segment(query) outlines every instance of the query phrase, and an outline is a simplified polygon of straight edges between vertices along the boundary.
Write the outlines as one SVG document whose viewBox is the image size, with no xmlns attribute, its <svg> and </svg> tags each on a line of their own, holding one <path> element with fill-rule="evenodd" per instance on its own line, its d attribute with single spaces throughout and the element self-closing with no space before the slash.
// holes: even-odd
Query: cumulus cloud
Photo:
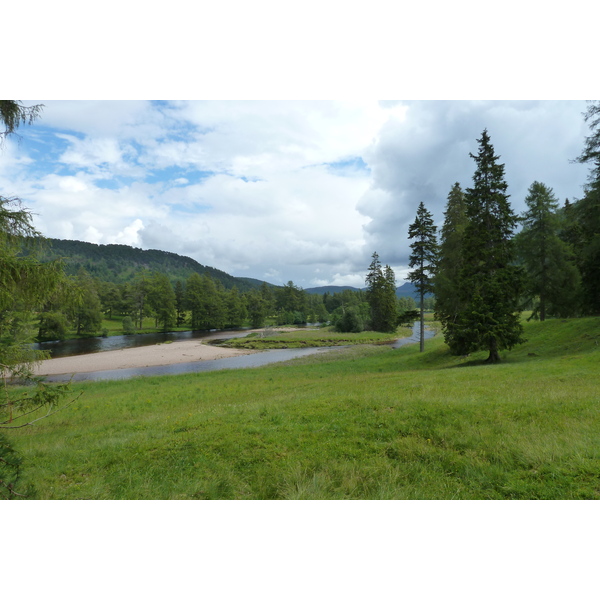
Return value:
<svg viewBox="0 0 600 600">
<path fill-rule="evenodd" d="M 536 179 L 554 188 L 559 198 L 572 197 L 580 192 L 584 177 L 582 166 L 569 164 L 569 159 L 576 156 L 585 132 L 580 113 L 585 106 L 584 102 L 435 102 L 408 102 L 404 119 L 390 119 L 382 128 L 376 142 L 369 148 L 366 159 L 372 173 L 372 186 L 359 202 L 359 210 L 371 220 L 365 228 L 365 237 L 369 244 L 380 253 L 382 259 L 400 267 L 407 264 L 409 251 L 407 236 L 408 226 L 413 220 L 421 200 L 441 226 L 448 192 L 455 181 L 464 188 L 470 187 L 475 166 L 468 153 L 476 154 L 482 131 L 487 129 L 496 153 L 504 164 L 513 210 L 522 212 L 527 188 Z"/>
<path fill-rule="evenodd" d="M 578 196 L 585 181 L 585 168 L 567 162 L 579 154 L 586 130 L 580 113 L 586 108 L 584 102 L 183 102 L 51 102 L 46 103 L 39 129 L 31 128 L 42 147 L 9 144 L 0 161 L 0 186 L 23 198 L 36 214 L 36 225 L 47 236 L 107 243 L 121 243 L 176 252 L 231 273 L 281 283 L 291 280 L 303 287 L 325 284 L 362 286 L 373 251 L 394 268 L 399 279 L 406 275 L 408 258 L 407 230 L 421 200 L 441 225 L 447 195 L 455 180 L 469 187 L 474 167 L 468 152 L 477 152 L 477 139 L 486 127 L 496 151 L 502 157 L 515 210 L 521 211 L 527 188 L 535 178 L 554 188 L 558 198 Z"/>
</svg>

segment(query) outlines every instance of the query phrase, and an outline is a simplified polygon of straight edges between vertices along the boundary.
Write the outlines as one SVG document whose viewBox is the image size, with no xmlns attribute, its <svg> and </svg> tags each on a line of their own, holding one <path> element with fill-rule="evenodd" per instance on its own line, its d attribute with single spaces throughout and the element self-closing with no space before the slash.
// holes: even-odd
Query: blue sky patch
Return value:
<svg viewBox="0 0 600 600">
<path fill-rule="evenodd" d="M 359 172 L 366 175 L 370 174 L 370 169 L 361 156 L 357 156 L 341 161 L 329 163 L 324 163 L 330 170 L 337 174 L 343 175 L 344 173 L 353 174 Z"/>
</svg>

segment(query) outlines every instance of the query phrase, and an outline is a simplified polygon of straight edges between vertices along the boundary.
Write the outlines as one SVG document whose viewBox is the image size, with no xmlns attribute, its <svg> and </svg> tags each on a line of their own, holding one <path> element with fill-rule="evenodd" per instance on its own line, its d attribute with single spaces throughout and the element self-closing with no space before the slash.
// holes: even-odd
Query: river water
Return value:
<svg viewBox="0 0 600 600">
<path fill-rule="evenodd" d="M 267 350 L 255 354 L 243 355 L 229 358 L 159 366 L 101 371 L 75 374 L 74 376 L 66 375 L 47 376 L 44 380 L 49 382 L 80 381 L 118 380 L 144 376 L 172 375 L 219 370 L 249 368 L 258 367 L 273 363 L 286 361 L 295 358 L 328 351 L 330 347 L 322 347 L 318 348 L 302 348 Z"/>
<path fill-rule="evenodd" d="M 420 342 L 420 322 L 418 321 L 413 324 L 412 333 L 409 337 L 397 339 L 392 345 L 392 348 L 396 349 L 402 347 L 406 345 Z M 435 334 L 435 330 L 430 329 L 426 325 L 424 332 L 424 339 L 426 340 L 432 338 Z"/>
<path fill-rule="evenodd" d="M 111 336 L 106 338 L 100 337 L 44 342 L 34 344 L 35 349 L 50 351 L 51 358 L 73 356 L 120 349 L 131 348 L 153 345 L 160 343 L 196 339 L 207 341 L 221 340 L 242 337 L 248 334 L 248 330 L 241 329 L 235 330 L 191 331 Z"/>
<path fill-rule="evenodd" d="M 268 350 L 253 354 L 207 361 L 199 361 L 169 365 L 112 370 L 65 375 L 48 376 L 44 379 L 49 382 L 119 380 L 143 376 L 171 375 L 230 369 L 252 368 L 289 360 L 313 354 L 326 352 L 337 347 L 327 347 L 311 348 L 299 348 Z M 207 341 L 214 341 L 246 336 L 248 330 L 232 330 L 228 331 L 195 331 L 117 336 L 105 338 L 94 338 L 40 343 L 35 346 L 40 349 L 51 350 L 51 357 L 71 356 L 124 348 L 130 348 L 156 344 L 161 342 L 200 339 Z M 410 337 L 400 339 L 392 344 L 392 348 L 399 348 L 405 345 L 419 342 L 419 323 L 415 323 Z M 425 340 L 434 336 L 435 332 L 425 329 Z"/>
</svg>

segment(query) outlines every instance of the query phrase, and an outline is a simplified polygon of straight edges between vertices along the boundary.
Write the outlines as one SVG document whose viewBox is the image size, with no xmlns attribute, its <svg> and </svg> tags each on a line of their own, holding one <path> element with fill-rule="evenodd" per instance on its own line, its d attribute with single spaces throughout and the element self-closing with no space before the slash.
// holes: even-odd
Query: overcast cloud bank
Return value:
<svg viewBox="0 0 600 600">
<path fill-rule="evenodd" d="M 535 179 L 551 187 L 561 202 L 581 197 L 588 168 L 569 162 L 580 153 L 587 130 L 581 114 L 587 109 L 585 101 L 554 101 L 266 102 L 231 102 L 41 101 L 46 106 L 39 121 L 20 130 L 22 140 L 8 140 L 0 158 L 0 190 L 4 196 L 18 196 L 35 214 L 34 223 L 45 236 L 101 243 L 117 243 L 173 251 L 237 276 L 255 277 L 280 285 L 290 280 L 303 287 L 326 285 L 352 285 L 362 287 L 372 252 L 377 251 L 382 262 L 393 266 L 400 284 L 407 271 L 409 250 L 407 232 L 421 200 L 441 226 L 447 194 L 455 181 L 468 188 L 474 169 L 473 153 L 484 127 L 505 166 L 513 210 L 523 212 L 527 189 Z"/>
</svg>

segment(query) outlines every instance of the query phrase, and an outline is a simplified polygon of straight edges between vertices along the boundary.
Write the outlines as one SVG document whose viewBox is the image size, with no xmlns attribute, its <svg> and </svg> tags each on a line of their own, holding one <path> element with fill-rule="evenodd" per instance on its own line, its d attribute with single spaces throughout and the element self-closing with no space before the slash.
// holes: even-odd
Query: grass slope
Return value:
<svg viewBox="0 0 600 600">
<path fill-rule="evenodd" d="M 428 341 L 423 355 L 415 345 L 396 350 L 380 346 L 358 346 L 333 350 L 329 354 L 256 369 L 74 385 L 85 392 L 76 407 L 30 427 L 10 433 L 24 457 L 26 477 L 36 486 L 39 498 L 64 499 L 550 499 L 592 499 L 600 497 L 600 398 L 598 392 L 600 318 L 525 324 L 528 342 L 506 355 L 500 365 L 482 365 L 485 353 L 464 359 L 451 356 L 440 338 Z"/>
</svg>

